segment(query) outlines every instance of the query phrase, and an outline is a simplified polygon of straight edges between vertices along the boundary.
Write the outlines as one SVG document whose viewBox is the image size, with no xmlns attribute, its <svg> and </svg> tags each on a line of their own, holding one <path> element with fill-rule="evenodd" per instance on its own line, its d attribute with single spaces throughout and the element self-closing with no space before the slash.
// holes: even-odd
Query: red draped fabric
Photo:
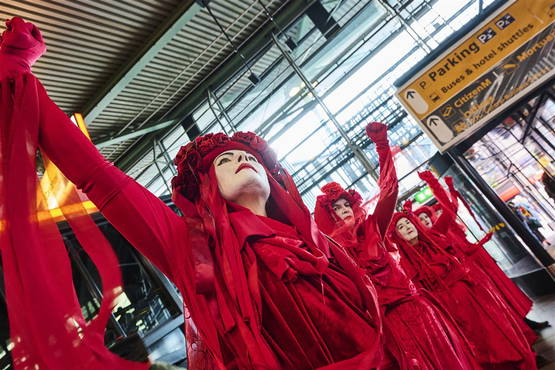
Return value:
<svg viewBox="0 0 555 370">
<path fill-rule="evenodd" d="M 2 227 L 0 239 L 11 339 L 13 344 L 12 357 L 16 369 L 97 369 L 102 368 L 125 369 L 147 369 L 149 364 L 133 363 L 120 358 L 104 347 L 104 330 L 115 299 L 121 291 L 121 278 L 117 267 L 118 261 L 110 246 L 85 210 L 79 207 L 81 200 L 75 189 L 70 191 L 67 201 L 78 206 L 70 209 L 62 208 L 79 241 L 97 267 L 102 283 L 104 297 L 98 314 L 89 323 L 84 319 L 73 285 L 70 261 L 63 241 L 54 221 L 43 211 L 40 220 L 36 213 L 40 205 L 46 203 L 38 183 L 36 171 L 36 153 L 40 139 L 41 85 L 29 71 L 29 67 L 45 50 L 40 31 L 17 17 L 7 22 L 0 49 L 0 148 L 1 152 L 0 181 L 0 217 Z M 52 176 L 48 171 L 44 176 Z"/>
<path fill-rule="evenodd" d="M 529 343 L 533 344 L 537 338 L 535 332 L 528 327 L 523 320 L 532 307 L 532 302 L 503 272 L 483 247 L 493 234 L 489 233 L 477 243 L 468 242 L 464 229 L 456 220 L 456 216 L 458 209 L 458 200 L 461 196 L 454 187 L 452 178 L 446 177 L 445 181 L 450 189 L 451 198 L 435 177 L 430 172 L 420 174 L 429 185 L 436 198 L 444 211 L 430 231 L 434 234 L 436 239 L 441 240 L 440 244 L 446 246 L 446 251 L 454 255 L 468 268 L 470 275 L 499 299 L 518 317 L 517 322 L 521 325 L 521 330 L 525 333 Z"/>
<path fill-rule="evenodd" d="M 446 252 L 439 244 L 446 240 L 436 238 L 421 226 L 415 214 L 403 213 L 396 213 L 393 218 L 390 236 L 398 246 L 401 254 L 401 265 L 417 285 L 432 292 L 455 320 L 472 345 L 478 361 L 482 367 L 535 369 L 535 359 L 520 321 L 495 293 L 488 289 L 471 275 L 466 267 L 453 256 Z M 418 242 L 413 245 L 402 239 L 394 230 L 394 225 L 402 218 L 407 218 L 416 226 L 418 233 Z"/>
<path fill-rule="evenodd" d="M 467 238 L 464 230 L 458 223 L 453 223 L 448 233 L 448 237 L 458 241 L 457 243 L 465 253 L 471 263 L 478 269 L 488 276 L 492 283 L 498 290 L 508 305 L 523 318 L 530 312 L 533 302 L 501 269 L 483 246 L 492 237 L 491 233 L 489 233 L 477 243 L 471 243 Z M 460 199 L 468 210 L 472 212 L 468 203 L 455 188 L 452 180 L 446 180 L 451 196 L 454 213 L 457 211 L 458 199 Z"/>
</svg>

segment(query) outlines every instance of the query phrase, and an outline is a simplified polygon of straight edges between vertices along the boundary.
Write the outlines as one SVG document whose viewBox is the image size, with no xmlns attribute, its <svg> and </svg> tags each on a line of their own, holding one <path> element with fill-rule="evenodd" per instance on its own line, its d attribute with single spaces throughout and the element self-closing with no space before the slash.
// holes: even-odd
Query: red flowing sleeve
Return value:
<svg viewBox="0 0 555 370">
<path fill-rule="evenodd" d="M 170 252 L 171 247 L 179 243 L 180 248 L 185 248 L 187 241 L 187 226 L 166 204 L 106 160 L 92 144 L 48 96 L 44 88 L 39 84 L 40 123 L 39 130 L 39 146 L 65 176 L 87 195 L 111 224 L 136 248 L 171 279 Z"/>
<path fill-rule="evenodd" d="M 456 213 L 457 207 L 454 206 L 447 193 L 434 175 L 429 171 L 423 171 L 417 175 L 428 184 L 433 194 L 440 204 L 443 210 L 442 214 L 437 219 L 432 228 L 432 230 L 441 234 L 446 235 L 450 227 L 456 220 Z"/>
<path fill-rule="evenodd" d="M 377 224 L 380 235 L 383 240 L 387 232 L 388 227 L 395 209 L 398 193 L 398 181 L 390 147 L 387 137 L 387 127 L 384 123 L 372 122 L 367 126 L 366 131 L 368 136 L 375 144 L 378 155 L 380 172 L 378 183 L 380 193 L 378 201 L 372 216 L 373 220 Z"/>
</svg>

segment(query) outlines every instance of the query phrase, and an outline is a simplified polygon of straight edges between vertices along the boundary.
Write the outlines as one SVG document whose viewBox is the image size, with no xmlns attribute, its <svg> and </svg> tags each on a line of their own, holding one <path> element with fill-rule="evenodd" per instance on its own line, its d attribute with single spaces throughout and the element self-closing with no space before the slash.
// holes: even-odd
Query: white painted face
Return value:
<svg viewBox="0 0 555 370">
<path fill-rule="evenodd" d="M 230 150 L 222 153 L 214 159 L 213 163 L 220 193 L 225 200 L 235 202 L 242 197 L 259 196 L 267 200 L 270 194 L 270 186 L 266 172 L 262 164 L 258 162 L 255 156 L 245 151 L 239 150 Z"/>
<path fill-rule="evenodd" d="M 342 220 L 345 221 L 348 219 L 354 219 L 354 213 L 351 206 L 350 202 L 343 198 L 339 198 L 333 205 L 333 209 L 338 217 Z"/>
<path fill-rule="evenodd" d="M 396 226 L 396 231 L 399 236 L 410 243 L 416 242 L 418 237 L 418 232 L 416 228 L 412 222 L 408 218 L 404 217 L 397 221 Z"/>
<path fill-rule="evenodd" d="M 418 216 L 423 225 L 427 228 L 431 228 L 432 226 L 432 221 L 428 215 L 427 213 L 423 212 L 418 215 Z"/>
</svg>

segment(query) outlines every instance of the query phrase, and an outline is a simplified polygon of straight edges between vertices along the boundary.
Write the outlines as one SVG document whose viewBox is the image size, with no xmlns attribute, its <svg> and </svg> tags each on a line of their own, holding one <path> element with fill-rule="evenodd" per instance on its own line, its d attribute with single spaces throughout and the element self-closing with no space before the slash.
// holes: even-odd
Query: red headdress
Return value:
<svg viewBox="0 0 555 370">
<path fill-rule="evenodd" d="M 178 174 L 172 180 L 172 188 L 186 197 L 191 201 L 196 201 L 199 195 L 200 187 L 198 173 L 201 172 L 207 173 L 210 168 L 214 159 L 223 152 L 230 150 L 241 150 L 246 151 L 256 156 L 258 161 L 263 164 L 272 175 L 279 175 L 279 167 L 275 153 L 269 147 L 266 141 L 251 132 L 238 132 L 230 137 L 223 133 L 209 134 L 197 138 L 180 149 L 173 162 L 177 166 Z"/>
<path fill-rule="evenodd" d="M 440 256 L 438 261 L 435 263 L 436 267 L 440 265 L 448 265 L 453 262 L 453 258 L 439 245 L 442 241 L 434 237 L 421 223 L 415 213 L 405 210 L 402 212 L 397 212 L 393 215 L 388 233 L 388 238 L 397 245 L 402 256 L 401 263 L 407 274 L 411 280 L 415 275 L 420 275 L 420 280 L 427 289 L 434 289 L 438 288 L 438 284 L 442 285 L 444 283 L 423 253 L 421 248 L 424 246 L 434 251 L 436 255 Z M 397 223 L 401 218 L 407 218 L 415 227 L 418 233 L 418 245 L 412 245 L 398 234 L 396 227 Z"/>
<path fill-rule="evenodd" d="M 436 219 L 435 211 L 432 207 L 424 205 L 414 211 L 414 213 L 417 217 L 421 214 L 423 213 L 427 215 L 433 223 L 437 220 Z"/>
<path fill-rule="evenodd" d="M 352 189 L 346 190 L 339 184 L 334 181 L 323 186 L 321 190 L 324 194 L 317 197 L 314 215 L 318 227 L 325 233 L 331 235 L 339 229 L 344 227 L 345 223 L 338 217 L 333 208 L 334 203 L 341 199 L 347 200 L 350 204 L 355 217 L 355 223 L 364 218 L 366 214 L 362 206 L 362 197 L 356 190 Z"/>
</svg>

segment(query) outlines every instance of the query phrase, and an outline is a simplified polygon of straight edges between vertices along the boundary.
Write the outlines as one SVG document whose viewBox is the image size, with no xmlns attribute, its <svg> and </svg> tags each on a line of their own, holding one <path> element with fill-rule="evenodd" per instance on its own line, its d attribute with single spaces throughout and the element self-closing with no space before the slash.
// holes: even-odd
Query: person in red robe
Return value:
<svg viewBox="0 0 555 370">
<path fill-rule="evenodd" d="M 361 205 L 362 199 L 359 193 L 352 189 L 344 190 L 338 183 L 329 183 L 322 188 L 324 195 L 318 195 L 314 214 L 316 222 L 320 228 L 338 242 L 366 273 L 377 289 L 379 301 L 383 312 L 384 338 L 385 348 L 397 362 L 393 367 L 404 369 L 475 369 L 475 364 L 472 352 L 467 342 L 450 316 L 446 314 L 430 295 L 425 292 L 418 292 L 413 284 L 407 277 L 390 253 L 391 245 L 385 238 L 389 223 L 394 212 L 398 193 L 398 181 L 387 137 L 387 125 L 373 121 L 366 128 L 369 137 L 375 143 L 379 158 L 380 174 L 378 182 L 380 190 L 379 198 L 373 214 L 367 214 Z"/>
<path fill-rule="evenodd" d="M 446 238 L 450 241 L 450 252 L 460 260 L 465 262 L 471 271 L 478 275 L 480 279 L 489 285 L 490 289 L 495 289 L 508 305 L 531 329 L 540 330 L 549 326 L 548 322 L 537 322 L 526 318 L 532 307 L 533 302 L 520 289 L 501 269 L 483 246 L 491 238 L 492 232 L 488 233 L 479 241 L 475 243 L 468 241 L 464 226 L 448 217 L 445 218 L 447 222 L 437 222 L 439 216 L 431 207 L 421 206 L 415 212 L 423 226 L 435 233 Z M 446 215 L 457 215 L 460 199 L 473 217 L 474 215 L 468 204 L 454 186 L 453 179 L 447 176 L 445 182 L 449 189 L 449 196 L 435 178 L 425 178 L 437 199 L 443 200 L 437 203 L 440 207 L 449 208 L 452 212 Z M 535 341 L 536 337 L 533 333 L 529 333 L 530 342 Z"/>
<path fill-rule="evenodd" d="M 392 241 L 396 243 L 401 255 L 400 262 L 404 270 L 417 286 L 432 292 L 447 309 L 472 344 L 478 362 L 483 368 L 535 369 L 535 357 L 521 325 L 516 317 L 497 295 L 485 288 L 483 284 L 470 274 L 465 265 L 452 255 L 446 252 L 441 243 L 448 242 L 437 238 L 424 228 L 415 215 L 406 211 L 394 213 L 388 234 Z M 451 211 L 443 209 L 442 218 Z"/>
<path fill-rule="evenodd" d="M 374 289 L 349 257 L 318 230 L 289 175 L 278 163 L 274 153 L 264 140 L 252 133 L 210 134 L 197 138 L 181 148 L 175 160 L 179 174 L 172 180 L 173 200 L 183 213 L 181 218 L 153 194 L 108 162 L 48 96 L 41 84 L 30 72 L 30 67 L 36 58 L 21 58 L 28 50 L 27 45 L 16 42 L 15 46 L 0 64 L 0 69 L 17 81 L 3 80 L 1 98 L 25 96 L 24 100 L 11 100 L 11 106 L 1 106 L 17 112 L 32 110 L 37 118 L 13 117 L 21 128 L 35 124 L 38 130 L 37 141 L 10 154 L 14 156 L 36 153 L 36 144 L 64 174 L 81 189 L 123 236 L 177 285 L 203 344 L 217 367 L 223 369 L 367 369 L 377 367 L 381 360 L 381 319 Z M 19 40 L 37 40 L 35 27 L 20 27 Z M 35 341 L 38 346 L 47 345 L 48 335 Z"/>
</svg>

